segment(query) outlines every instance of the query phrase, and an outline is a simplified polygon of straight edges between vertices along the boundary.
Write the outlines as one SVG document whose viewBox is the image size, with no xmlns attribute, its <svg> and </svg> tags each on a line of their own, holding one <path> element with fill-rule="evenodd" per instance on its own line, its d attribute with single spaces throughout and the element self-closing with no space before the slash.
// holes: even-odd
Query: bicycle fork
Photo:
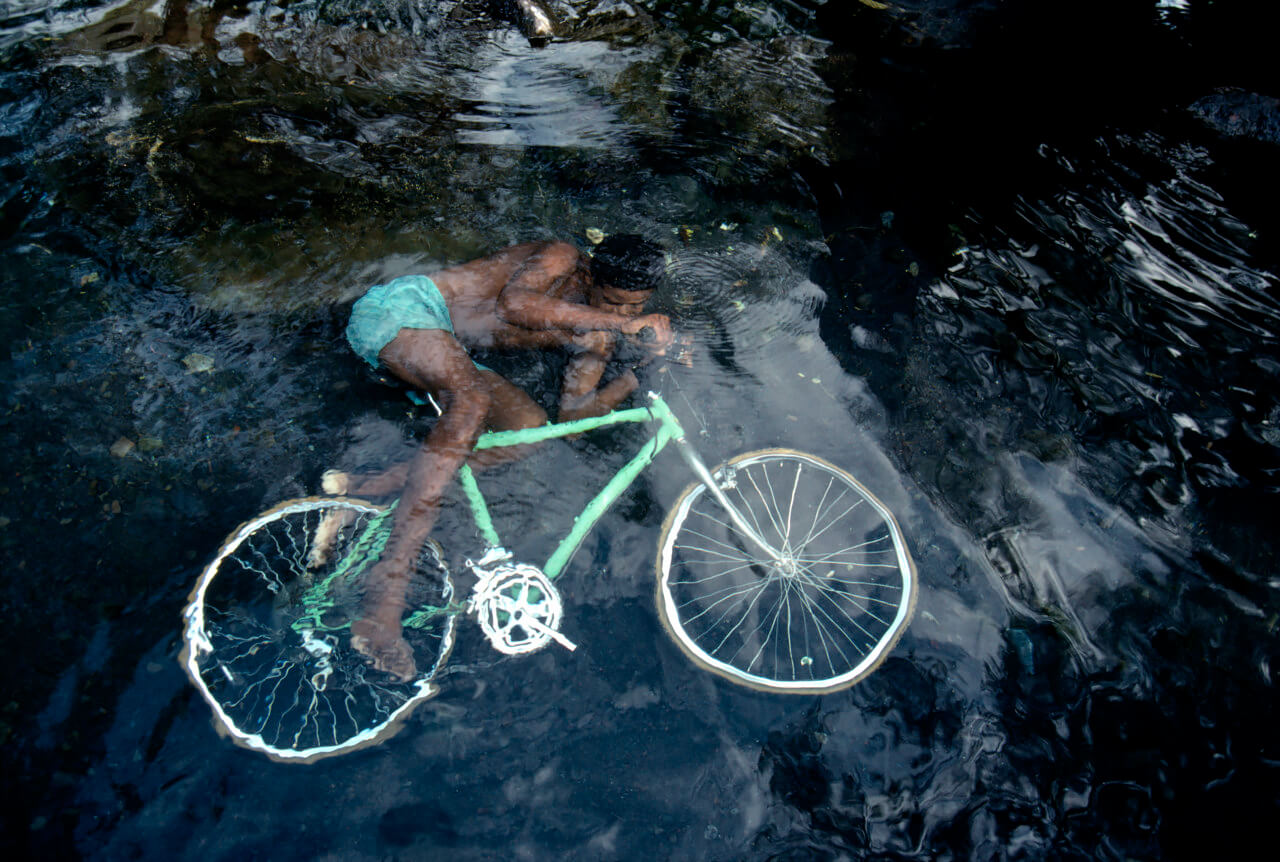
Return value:
<svg viewBox="0 0 1280 862">
<path fill-rule="evenodd" d="M 787 567 L 787 557 L 766 541 L 729 500 L 693 446 L 687 440 L 682 427 L 670 417 L 672 422 L 679 431 L 671 437 L 682 458 L 698 478 L 708 489 L 738 529 L 767 555 L 774 563 L 783 568 Z M 654 407 L 666 411 L 669 415 L 669 408 L 652 393 L 649 394 Z"/>
</svg>

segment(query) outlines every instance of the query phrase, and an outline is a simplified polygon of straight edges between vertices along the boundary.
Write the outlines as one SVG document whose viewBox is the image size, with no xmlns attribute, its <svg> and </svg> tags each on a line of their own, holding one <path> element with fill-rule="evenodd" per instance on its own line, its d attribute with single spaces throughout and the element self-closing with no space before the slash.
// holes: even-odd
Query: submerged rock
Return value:
<svg viewBox="0 0 1280 862">
<path fill-rule="evenodd" d="M 557 35 L 555 23 L 549 10 L 545 5 L 537 0 L 490 0 L 490 6 L 496 16 L 516 24 L 521 30 L 532 45 L 539 47 L 544 46 Z"/>
<path fill-rule="evenodd" d="M 213 371 L 215 366 L 214 359 L 207 355 L 196 352 L 193 352 L 184 357 L 182 361 L 188 372 L 193 374 Z"/>
<path fill-rule="evenodd" d="M 1190 112 L 1220 134 L 1231 137 L 1248 139 L 1271 144 L 1280 144 L 1280 99 L 1232 88 L 1225 89 L 1196 101 L 1190 107 Z"/>
<path fill-rule="evenodd" d="M 155 13 L 156 4 L 147 0 L 136 0 L 106 12 L 102 19 L 68 35 L 62 48 L 71 51 L 122 51 L 142 48 L 161 40 L 166 30 L 166 19 Z"/>
<path fill-rule="evenodd" d="M 447 17 L 454 26 L 489 27 L 496 21 L 516 25 L 534 47 L 544 47 L 552 41 L 608 41 L 616 43 L 633 43 L 654 33 L 658 28 L 654 20 L 644 9 L 625 0 L 460 0 Z"/>
</svg>

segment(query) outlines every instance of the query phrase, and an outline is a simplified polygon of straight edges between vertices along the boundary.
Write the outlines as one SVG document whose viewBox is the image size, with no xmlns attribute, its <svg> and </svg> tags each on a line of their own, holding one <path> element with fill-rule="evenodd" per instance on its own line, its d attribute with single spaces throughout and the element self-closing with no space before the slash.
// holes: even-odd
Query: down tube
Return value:
<svg viewBox="0 0 1280 862">
<path fill-rule="evenodd" d="M 634 481 L 676 434 L 665 423 L 658 427 L 654 435 L 641 449 L 605 486 L 586 506 L 580 515 L 575 518 L 573 527 L 543 567 L 545 574 L 553 580 L 558 576 L 587 534 L 612 504 Z"/>
</svg>

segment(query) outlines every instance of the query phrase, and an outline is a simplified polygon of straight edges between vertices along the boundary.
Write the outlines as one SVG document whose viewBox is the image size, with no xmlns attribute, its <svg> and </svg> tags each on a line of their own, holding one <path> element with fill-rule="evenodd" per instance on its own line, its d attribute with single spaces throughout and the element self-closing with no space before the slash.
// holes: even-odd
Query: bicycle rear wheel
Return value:
<svg viewBox="0 0 1280 862">
<path fill-rule="evenodd" d="M 665 627 L 682 650 L 698 665 L 737 683 L 764 690 L 798 693 L 821 693 L 849 687 L 873 671 L 897 641 L 910 619 L 918 591 L 914 565 L 892 513 L 850 474 L 815 456 L 788 449 L 772 449 L 741 454 L 712 473 L 725 495 L 752 528 L 780 554 L 775 561 L 736 528 L 717 500 L 700 481 L 686 489 L 668 514 L 659 545 L 657 605 Z"/>
<path fill-rule="evenodd" d="M 287 762 L 308 762 L 381 741 L 394 733 L 415 705 L 437 693 L 433 680 L 454 645 L 454 616 L 447 611 L 454 587 L 436 544 L 424 546 L 408 595 L 411 607 L 440 609 L 425 615 L 425 625 L 404 628 L 403 635 L 413 649 L 418 674 L 408 682 L 372 668 L 350 645 L 350 623 L 359 616 L 365 569 L 378 559 L 392 524 L 388 508 L 348 498 L 307 498 L 284 502 L 242 525 L 230 536 L 200 576 L 184 614 L 184 648 L 180 659 L 192 682 L 212 707 L 217 724 L 238 744 Z"/>
</svg>

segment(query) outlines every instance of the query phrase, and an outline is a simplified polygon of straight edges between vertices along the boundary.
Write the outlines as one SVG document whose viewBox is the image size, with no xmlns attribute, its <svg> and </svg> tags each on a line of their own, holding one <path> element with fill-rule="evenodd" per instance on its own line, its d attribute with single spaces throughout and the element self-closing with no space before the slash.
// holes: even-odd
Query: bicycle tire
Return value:
<svg viewBox="0 0 1280 862">
<path fill-rule="evenodd" d="M 285 762 L 309 762 L 383 741 L 396 732 L 414 707 L 438 692 L 433 681 L 453 648 L 455 616 L 447 610 L 454 588 L 436 543 L 425 545 L 410 587 L 410 606 L 440 608 L 423 626 L 403 629 L 413 650 L 418 674 L 408 682 L 374 669 L 350 645 L 349 624 L 359 613 L 362 571 L 378 558 L 391 526 L 389 509 L 357 499 L 313 497 L 286 501 L 256 516 L 232 533 L 203 571 L 184 611 L 184 646 L 180 660 L 192 682 L 212 708 L 216 725 L 238 744 Z M 322 521 L 333 529 L 332 542 L 319 546 L 313 541 Z M 328 553 L 308 558 L 327 546 Z"/>
<path fill-rule="evenodd" d="M 816 456 L 788 449 L 770 449 L 744 453 L 711 472 L 725 494 L 749 524 L 785 558 L 775 562 L 736 528 L 703 482 L 690 484 L 669 511 L 659 542 L 657 565 L 657 605 L 663 624 L 677 645 L 699 666 L 739 684 L 762 690 L 792 693 L 824 693 L 850 687 L 873 671 L 890 651 L 910 621 L 918 591 L 914 565 L 893 514 L 849 473 Z"/>
</svg>

